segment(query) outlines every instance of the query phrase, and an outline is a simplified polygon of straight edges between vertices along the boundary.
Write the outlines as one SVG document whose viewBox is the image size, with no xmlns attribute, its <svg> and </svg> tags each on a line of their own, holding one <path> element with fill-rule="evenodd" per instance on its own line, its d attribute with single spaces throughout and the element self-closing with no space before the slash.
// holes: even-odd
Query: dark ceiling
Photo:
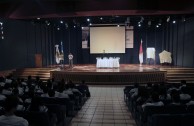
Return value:
<svg viewBox="0 0 194 126">
<path fill-rule="evenodd" d="M 42 18 L 48 18 L 67 17 L 71 17 L 94 16 L 105 16 L 128 15 L 160 15 L 183 14 L 194 14 L 194 0 L 0 0 L 0 17 L 4 18 L 17 19 L 30 19 L 39 17 Z"/>
</svg>

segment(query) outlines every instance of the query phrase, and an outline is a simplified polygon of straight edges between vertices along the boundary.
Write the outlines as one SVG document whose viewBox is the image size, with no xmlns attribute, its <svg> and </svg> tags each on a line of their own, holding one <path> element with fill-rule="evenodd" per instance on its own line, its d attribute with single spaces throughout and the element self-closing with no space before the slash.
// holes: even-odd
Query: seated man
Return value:
<svg viewBox="0 0 194 126">
<path fill-rule="evenodd" d="M 146 103 L 142 105 L 143 110 L 146 106 L 163 106 L 164 105 L 162 101 L 159 100 L 159 96 L 158 93 L 154 92 L 153 91 L 151 98 L 151 102 L 150 103 Z"/>
<path fill-rule="evenodd" d="M 4 107 L 5 111 L 5 115 L 0 116 L 0 126 L 14 126 L 12 125 L 17 126 L 28 126 L 28 121 L 21 117 L 19 117 L 15 115 L 14 116 L 14 112 L 15 112 L 19 102 L 18 98 L 14 96 L 9 96 L 11 97 L 6 98 Z"/>
</svg>

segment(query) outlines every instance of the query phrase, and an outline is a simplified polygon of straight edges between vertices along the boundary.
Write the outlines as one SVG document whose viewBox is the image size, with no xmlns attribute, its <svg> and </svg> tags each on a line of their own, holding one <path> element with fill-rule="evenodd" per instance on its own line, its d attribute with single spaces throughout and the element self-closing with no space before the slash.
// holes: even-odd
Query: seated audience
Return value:
<svg viewBox="0 0 194 126">
<path fill-rule="evenodd" d="M 138 91 L 139 85 L 140 84 L 136 83 L 134 84 L 134 88 L 132 88 L 129 92 L 129 93 L 131 97 L 132 98 L 136 97 L 138 95 Z"/>
<path fill-rule="evenodd" d="M 0 101 L 4 101 L 6 98 L 6 96 L 2 94 L 3 87 L 0 86 Z"/>
<path fill-rule="evenodd" d="M 62 98 L 69 98 L 68 94 L 64 93 L 64 92 L 63 88 L 60 88 L 57 92 L 56 90 L 55 97 Z"/>
<path fill-rule="evenodd" d="M 50 98 L 55 98 L 55 91 L 51 89 L 51 90 L 48 91 L 48 94 Z"/>
<path fill-rule="evenodd" d="M 6 83 L 3 90 L 2 89 L 2 94 L 7 95 L 11 95 L 12 93 L 10 86 L 11 85 Z"/>
<path fill-rule="evenodd" d="M 28 109 L 30 111 L 44 112 L 47 112 L 48 110 L 48 108 L 42 104 L 41 103 L 39 98 L 35 97 L 33 97 L 30 105 Z"/>
<path fill-rule="evenodd" d="M 4 87 L 5 83 L 5 81 L 4 77 L 0 77 L 0 86 Z"/>
<path fill-rule="evenodd" d="M 181 90 L 180 96 L 180 100 L 190 100 L 191 98 L 191 97 L 187 92 L 187 87 L 182 87 Z"/>
<path fill-rule="evenodd" d="M 167 91 L 168 94 L 171 94 L 172 91 L 175 90 L 179 91 L 179 85 L 177 84 L 172 83 L 174 84 L 170 85 L 170 87 Z"/>
<path fill-rule="evenodd" d="M 167 91 L 165 87 L 161 87 L 159 93 L 159 99 L 162 100 L 171 100 L 171 98 L 170 94 L 167 94 Z"/>
<path fill-rule="evenodd" d="M 194 105 L 194 101 L 192 100 L 187 103 L 186 104 L 187 106 L 192 105 Z"/>
<path fill-rule="evenodd" d="M 151 102 L 148 102 L 142 105 L 143 110 L 146 106 L 163 106 L 164 105 L 162 101 L 159 100 L 159 96 L 158 93 L 154 92 L 153 92 L 151 96 Z"/>
<path fill-rule="evenodd" d="M 8 96 L 10 97 L 6 98 L 4 106 L 5 111 L 5 115 L 0 116 L 0 126 L 28 126 L 28 121 L 21 117 L 19 117 L 15 115 L 14 116 L 14 112 L 15 112 L 19 102 L 18 98 L 14 96 Z"/>
<path fill-rule="evenodd" d="M 49 97 L 48 93 L 48 89 L 49 88 L 45 87 L 43 89 L 43 94 L 41 94 L 41 97 Z"/>
<path fill-rule="evenodd" d="M 175 89 L 176 90 L 172 90 L 171 94 L 172 102 L 171 101 L 170 105 L 181 105 L 180 100 L 180 96 L 179 92 Z"/>
</svg>

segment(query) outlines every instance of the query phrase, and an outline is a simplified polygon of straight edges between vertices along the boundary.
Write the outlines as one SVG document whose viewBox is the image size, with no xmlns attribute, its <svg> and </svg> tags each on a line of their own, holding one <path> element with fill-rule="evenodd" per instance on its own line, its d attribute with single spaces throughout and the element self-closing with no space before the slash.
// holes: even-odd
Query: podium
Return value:
<svg viewBox="0 0 194 126">
<path fill-rule="evenodd" d="M 42 67 L 42 54 L 35 54 L 35 67 Z"/>
</svg>

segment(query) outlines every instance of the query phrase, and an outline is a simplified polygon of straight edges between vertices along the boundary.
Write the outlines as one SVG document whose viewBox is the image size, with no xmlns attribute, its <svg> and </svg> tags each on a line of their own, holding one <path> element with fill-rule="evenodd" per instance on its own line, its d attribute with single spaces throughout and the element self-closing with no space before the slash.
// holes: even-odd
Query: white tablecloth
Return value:
<svg viewBox="0 0 194 126">
<path fill-rule="evenodd" d="M 104 57 L 102 58 L 98 57 L 96 58 L 97 60 L 96 67 L 99 68 L 116 68 L 120 67 L 119 60 L 121 58 L 117 57 L 116 58 L 110 57 L 111 58 Z"/>
</svg>

